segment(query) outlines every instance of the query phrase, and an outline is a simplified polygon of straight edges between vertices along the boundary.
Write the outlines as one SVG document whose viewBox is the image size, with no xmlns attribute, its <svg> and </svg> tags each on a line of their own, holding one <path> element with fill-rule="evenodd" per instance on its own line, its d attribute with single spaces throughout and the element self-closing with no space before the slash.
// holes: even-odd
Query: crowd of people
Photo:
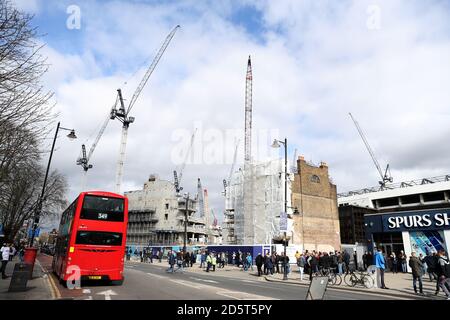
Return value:
<svg viewBox="0 0 450 320">
<path fill-rule="evenodd" d="M 169 265 L 168 272 L 183 272 L 185 268 L 193 268 L 197 262 L 200 268 L 207 272 L 213 272 L 228 265 L 235 266 L 243 271 L 254 270 L 252 265 L 256 265 L 258 276 L 291 273 L 291 266 L 297 266 L 296 272 L 300 273 L 300 280 L 312 279 L 314 275 L 332 272 L 342 275 L 351 272 L 360 266 L 363 272 L 373 265 L 380 271 L 381 288 L 387 289 L 384 280 L 385 271 L 389 270 L 394 273 L 401 272 L 408 273 L 408 265 L 411 269 L 413 278 L 413 288 L 416 293 L 423 294 L 423 276 L 427 274 L 430 281 L 436 281 L 436 296 L 441 289 L 450 300 L 450 262 L 444 250 L 426 255 L 412 253 L 409 259 L 403 251 L 386 255 L 380 247 L 375 252 L 375 254 L 366 251 L 362 257 L 362 264 L 358 264 L 356 252 L 352 255 L 347 251 L 322 252 L 313 250 L 301 253 L 297 251 L 295 255 L 295 261 L 290 261 L 289 256 L 285 256 L 283 252 L 279 254 L 276 252 L 263 254 L 259 253 L 254 259 L 249 252 L 236 251 L 232 252 L 210 252 L 206 250 L 200 250 L 193 252 L 169 251 L 166 257 Z M 141 251 L 135 250 L 134 254 L 141 257 L 141 262 L 153 262 L 153 259 L 158 259 L 161 263 L 164 255 L 163 251 L 154 252 L 145 249 Z M 131 248 L 126 254 L 129 261 L 132 253 Z"/>
</svg>

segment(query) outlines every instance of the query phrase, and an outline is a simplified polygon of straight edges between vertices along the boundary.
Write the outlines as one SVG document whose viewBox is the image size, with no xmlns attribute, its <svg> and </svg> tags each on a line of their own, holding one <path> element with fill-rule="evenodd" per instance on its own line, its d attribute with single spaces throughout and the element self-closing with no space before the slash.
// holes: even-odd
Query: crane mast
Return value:
<svg viewBox="0 0 450 320">
<path fill-rule="evenodd" d="M 111 119 L 117 119 L 122 122 L 122 131 L 118 162 L 117 163 L 115 185 L 116 192 L 120 193 L 125 155 L 128 132 L 129 125 L 135 121 L 134 117 L 130 117 L 129 114 L 132 108 L 136 102 L 139 96 L 157 65 L 177 30 L 181 26 L 177 25 L 166 38 L 163 44 L 157 53 L 153 61 L 147 70 L 143 78 L 136 89 L 126 110 L 125 107 L 120 89 L 118 89 L 120 104 L 119 110 L 114 109 L 111 113 Z"/>
<path fill-rule="evenodd" d="M 202 218 L 204 217 L 204 204 L 203 191 L 200 178 L 198 178 L 197 194 L 198 200 L 198 209 L 199 217 Z"/>
<path fill-rule="evenodd" d="M 252 71 L 251 60 L 250 55 L 248 59 L 246 78 L 246 85 L 245 108 L 245 161 L 246 163 L 250 162 L 251 158 L 251 153 L 252 119 Z"/>
<path fill-rule="evenodd" d="M 375 155 L 368 142 L 359 124 L 354 118 L 350 112 L 349 114 L 350 116 L 355 125 L 356 128 L 366 147 L 372 159 L 379 174 L 381 178 L 381 181 L 379 181 L 381 188 L 385 187 L 387 182 L 393 182 L 393 178 L 389 175 L 388 174 L 389 168 L 389 164 L 387 164 L 384 174 L 378 161 L 375 156 Z"/>
</svg>

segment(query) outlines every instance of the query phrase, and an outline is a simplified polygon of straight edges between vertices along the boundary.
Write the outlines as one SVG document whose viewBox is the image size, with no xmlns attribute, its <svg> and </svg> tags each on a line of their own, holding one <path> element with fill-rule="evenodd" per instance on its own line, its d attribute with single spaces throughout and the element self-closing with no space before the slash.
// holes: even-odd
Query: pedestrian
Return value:
<svg viewBox="0 0 450 320">
<path fill-rule="evenodd" d="M 278 273 L 279 275 L 280 271 L 280 254 L 279 256 L 276 252 L 274 255 L 275 255 L 274 267 L 276 268 L 276 273 Z"/>
<path fill-rule="evenodd" d="M 271 276 L 272 274 L 273 276 L 273 262 L 272 258 L 269 253 L 266 254 L 265 265 L 266 273 L 264 274 L 268 275 L 270 271 Z"/>
<path fill-rule="evenodd" d="M 342 275 L 343 273 L 343 267 L 344 263 L 343 258 L 343 254 L 340 252 L 338 252 L 338 271 L 339 275 Z"/>
<path fill-rule="evenodd" d="M 169 268 L 165 271 L 174 273 L 174 266 L 176 262 L 176 260 L 175 253 L 173 251 L 169 251 L 168 256 Z"/>
<path fill-rule="evenodd" d="M 350 270 L 349 271 L 350 259 L 350 254 L 346 251 L 344 249 L 343 256 L 343 261 L 345 265 L 346 273 L 347 274 L 348 274 Z"/>
<path fill-rule="evenodd" d="M 359 270 L 358 263 L 357 255 L 356 248 L 353 255 L 354 265 L 354 270 L 357 270 L 355 271 Z"/>
<path fill-rule="evenodd" d="M 310 274 L 309 272 L 310 277 L 310 281 L 312 281 L 313 273 L 317 273 L 318 269 L 318 260 L 317 256 L 313 253 L 308 259 L 307 262 L 309 265 Z"/>
<path fill-rule="evenodd" d="M 158 255 L 159 263 L 162 263 L 163 252 L 161 251 L 159 251 Z"/>
<path fill-rule="evenodd" d="M 225 253 L 223 251 L 221 254 L 221 262 L 222 264 L 221 268 L 224 268 L 227 262 L 227 257 Z"/>
<path fill-rule="evenodd" d="M 437 278 L 436 270 L 437 268 L 437 263 L 438 259 L 436 257 L 435 253 L 433 253 L 430 251 L 429 250 L 427 254 L 424 258 L 424 262 L 426 263 L 427 267 L 427 271 L 429 278 L 430 281 L 436 280 Z"/>
<path fill-rule="evenodd" d="M 448 257 L 446 255 L 445 250 L 441 249 L 438 253 L 438 282 L 441 289 L 443 290 L 447 297 L 447 300 L 450 300 L 450 261 Z"/>
<path fill-rule="evenodd" d="M 407 258 L 403 250 L 400 251 L 399 259 L 401 264 L 403 274 L 404 273 L 408 272 L 407 271 L 407 264 L 406 260 Z"/>
<path fill-rule="evenodd" d="M 304 269 L 306 262 L 305 258 L 302 253 L 300 256 L 297 260 L 297 266 L 299 267 L 300 279 L 302 281 L 303 281 L 303 277 Z"/>
<path fill-rule="evenodd" d="M 236 254 L 234 251 L 232 254 L 232 265 L 235 265 L 236 263 Z"/>
<path fill-rule="evenodd" d="M 367 259 L 368 257 L 368 253 L 367 251 L 363 254 L 362 258 L 363 262 L 363 269 L 366 270 L 367 270 L 368 266 L 369 266 L 368 263 Z"/>
<path fill-rule="evenodd" d="M 14 256 L 15 256 L 16 252 L 16 249 L 12 243 L 10 247 L 9 261 L 12 261 Z"/>
<path fill-rule="evenodd" d="M 6 273 L 6 267 L 9 260 L 10 252 L 10 247 L 5 242 L 0 250 L 2 257 L 2 263 L 1 268 L 0 270 L 2 275 L 2 279 L 6 279 L 7 278 Z"/>
<path fill-rule="evenodd" d="M 381 288 L 384 289 L 389 289 L 385 286 L 384 279 L 384 275 L 386 262 L 381 248 L 378 248 L 377 252 L 375 256 L 375 264 L 377 269 L 379 270 L 381 279 Z"/>
<path fill-rule="evenodd" d="M 213 270 L 211 271 L 215 272 L 216 267 L 217 263 L 217 258 L 215 253 L 213 253 L 212 256 L 211 262 Z"/>
<path fill-rule="evenodd" d="M 205 252 L 203 252 L 201 258 L 201 268 L 205 268 L 205 265 L 207 268 L 207 258 L 208 254 Z"/>
<path fill-rule="evenodd" d="M 149 255 L 150 263 L 153 264 L 153 249 L 149 249 Z"/>
<path fill-rule="evenodd" d="M 206 272 L 210 272 L 209 271 L 212 265 L 212 258 L 210 253 L 209 252 L 206 256 L 206 263 L 207 267 L 206 268 Z"/>
<path fill-rule="evenodd" d="M 178 251 L 176 255 L 176 259 L 177 269 L 174 270 L 174 272 L 178 272 L 176 271 L 180 270 L 180 272 L 184 272 L 184 255 L 183 251 Z"/>
<path fill-rule="evenodd" d="M 262 274 L 262 270 L 263 260 L 264 260 L 260 252 L 255 259 L 255 263 L 257 267 L 258 275 L 259 276 L 263 275 Z"/>
<path fill-rule="evenodd" d="M 392 271 L 393 273 L 397 273 L 398 269 L 398 264 L 397 255 L 396 257 L 395 253 L 391 253 L 390 258 L 392 267 Z"/>
<path fill-rule="evenodd" d="M 422 268 L 423 266 L 422 261 L 420 261 L 415 252 L 412 252 L 411 255 L 409 262 L 409 265 L 412 270 L 413 280 L 413 287 L 416 294 L 417 294 L 417 288 L 416 283 L 418 279 L 419 285 L 419 293 L 423 295 L 422 275 Z"/>
<path fill-rule="evenodd" d="M 140 260 L 142 262 L 144 262 L 144 252 L 140 250 L 138 254 L 139 254 Z"/>
<path fill-rule="evenodd" d="M 25 251 L 23 245 L 20 247 L 19 254 L 19 258 L 21 263 L 25 262 L 24 261 L 24 257 Z"/>
<path fill-rule="evenodd" d="M 190 266 L 191 256 L 190 258 L 190 253 L 188 252 L 187 251 L 184 255 L 184 265 L 185 267 L 189 267 Z"/>
<path fill-rule="evenodd" d="M 196 253 L 192 253 L 190 263 L 190 267 L 194 267 L 193 266 L 196 262 L 197 255 Z"/>
<path fill-rule="evenodd" d="M 253 265 L 253 259 L 250 253 L 247 253 L 246 261 L 247 267 L 247 271 L 250 267 L 252 272 L 253 270 L 254 272 Z"/>
<path fill-rule="evenodd" d="M 422 276 L 426 274 L 427 270 L 427 265 L 425 261 L 424 257 L 422 253 L 419 254 L 419 259 L 422 263 Z"/>
</svg>

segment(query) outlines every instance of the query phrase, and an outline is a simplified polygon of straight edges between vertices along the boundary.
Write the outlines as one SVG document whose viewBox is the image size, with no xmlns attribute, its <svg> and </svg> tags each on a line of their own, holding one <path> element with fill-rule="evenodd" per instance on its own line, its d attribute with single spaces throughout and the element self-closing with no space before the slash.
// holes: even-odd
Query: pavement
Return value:
<svg viewBox="0 0 450 320">
<path fill-rule="evenodd" d="M 15 264 L 20 262 L 16 256 L 12 261 L 8 262 L 5 273 L 8 277 L 5 279 L 0 279 L 0 300 L 47 300 L 54 299 L 55 297 L 51 290 L 49 280 L 47 275 L 38 261 L 36 261 L 34 267 L 33 272 L 32 279 L 27 281 L 26 291 L 18 292 L 10 292 L 8 291 L 12 277 L 13 272 Z"/>
</svg>

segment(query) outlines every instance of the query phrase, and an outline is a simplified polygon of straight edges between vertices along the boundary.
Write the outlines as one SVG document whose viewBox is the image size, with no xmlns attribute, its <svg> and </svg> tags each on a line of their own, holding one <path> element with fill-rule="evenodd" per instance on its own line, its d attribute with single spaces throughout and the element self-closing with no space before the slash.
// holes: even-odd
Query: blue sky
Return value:
<svg viewBox="0 0 450 320">
<path fill-rule="evenodd" d="M 254 72 L 253 101 L 253 135 L 255 160 L 262 160 L 280 155 L 268 147 L 270 139 L 288 137 L 290 160 L 295 149 L 308 160 L 328 162 L 333 180 L 341 191 L 376 185 L 378 174 L 347 112 L 352 112 L 363 128 L 382 166 L 389 162 L 395 182 L 449 173 L 450 147 L 447 143 L 450 93 L 450 6 L 448 1 L 393 0 L 351 1 L 193 1 L 68 1 L 16 0 L 18 7 L 35 14 L 34 23 L 45 36 L 41 40 L 47 44 L 44 50 L 52 67 L 44 80 L 45 87 L 55 92 L 56 109 L 64 126 L 76 128 L 80 140 L 71 144 L 60 140 L 53 167 L 67 174 L 71 188 L 70 199 L 74 198 L 80 187 L 81 169 L 74 164 L 82 143 L 90 144 L 114 101 L 116 89 L 122 87 L 125 99 L 130 98 L 146 67 L 143 62 L 153 57 L 169 32 L 177 23 L 181 26 L 139 99 L 133 111 L 136 121 L 129 130 L 124 180 L 124 190 L 140 189 L 151 172 L 171 181 L 174 168 L 180 164 L 173 160 L 174 149 L 187 145 L 191 133 L 199 123 L 204 129 L 199 139 L 202 163 L 188 163 L 185 170 L 185 189 L 195 193 L 197 177 L 201 177 L 210 194 L 210 202 L 217 213 L 223 209 L 222 180 L 230 170 L 234 145 L 233 139 L 224 140 L 226 130 L 242 130 L 244 125 L 245 73 L 247 58 L 251 54 Z M 89 188 L 112 189 L 120 136 L 120 123 L 110 123 L 92 158 L 94 167 L 88 175 Z M 78 5 L 81 11 L 81 30 L 66 29 L 68 5 Z M 212 161 L 211 145 L 224 155 L 221 161 Z M 174 136 L 183 131 L 186 139 L 177 142 Z M 244 158 L 241 147 L 238 162 Z"/>
</svg>

